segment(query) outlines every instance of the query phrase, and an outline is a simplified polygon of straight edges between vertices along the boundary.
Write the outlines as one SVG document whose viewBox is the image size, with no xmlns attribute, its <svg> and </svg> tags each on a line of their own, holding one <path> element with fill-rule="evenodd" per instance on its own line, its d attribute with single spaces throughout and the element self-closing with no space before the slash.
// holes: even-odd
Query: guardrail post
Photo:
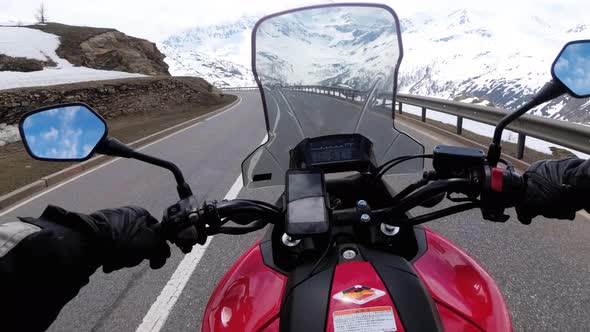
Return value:
<svg viewBox="0 0 590 332">
<path fill-rule="evenodd" d="M 399 114 L 402 114 L 403 104 L 400 100 L 399 103 Z M 392 108 L 394 104 L 393 103 L 393 99 L 392 102 Z"/>
<path fill-rule="evenodd" d="M 525 134 L 520 133 L 518 134 L 517 151 L 517 157 L 518 159 L 522 159 L 524 155 L 525 146 L 526 136 Z"/>
<path fill-rule="evenodd" d="M 422 107 L 421 121 L 424 122 L 426 122 L 426 108 L 424 107 Z"/>
<path fill-rule="evenodd" d="M 458 116 L 457 117 L 456 131 L 457 135 L 461 135 L 462 134 L 462 130 L 463 118 L 464 117 Z"/>
</svg>

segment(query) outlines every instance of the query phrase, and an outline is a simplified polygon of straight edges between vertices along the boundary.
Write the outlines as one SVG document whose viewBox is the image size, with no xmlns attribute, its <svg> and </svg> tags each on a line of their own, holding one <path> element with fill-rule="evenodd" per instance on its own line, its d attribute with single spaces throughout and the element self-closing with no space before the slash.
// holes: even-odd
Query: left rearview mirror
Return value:
<svg viewBox="0 0 590 332">
<path fill-rule="evenodd" d="M 96 147 L 103 141 L 107 134 L 107 126 L 105 120 L 87 105 L 80 103 L 73 103 L 53 106 L 39 109 L 26 114 L 20 119 L 19 130 L 23 143 L 30 155 L 35 159 L 55 161 L 80 161 L 88 159 L 92 156 Z"/>
<path fill-rule="evenodd" d="M 580 98 L 590 97 L 590 40 L 571 41 L 565 45 L 554 62 L 552 68 L 552 76 L 566 87 L 570 95 Z"/>
</svg>

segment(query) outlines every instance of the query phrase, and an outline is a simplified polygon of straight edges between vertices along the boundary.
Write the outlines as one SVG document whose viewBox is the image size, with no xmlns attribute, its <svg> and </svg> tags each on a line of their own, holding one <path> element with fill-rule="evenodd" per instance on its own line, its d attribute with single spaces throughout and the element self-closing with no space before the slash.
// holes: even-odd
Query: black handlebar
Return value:
<svg viewBox="0 0 590 332">
<path fill-rule="evenodd" d="M 353 208 L 330 211 L 332 224 L 347 225 L 371 222 L 384 223 L 395 226 L 412 226 L 475 208 L 481 208 L 484 219 L 495 221 L 506 221 L 508 217 L 503 214 L 505 207 L 514 206 L 522 196 L 524 186 L 522 177 L 510 169 L 500 169 L 485 165 L 479 165 L 472 169 L 462 173 L 463 177 L 438 179 L 440 175 L 432 171 L 426 172 L 423 179 L 403 190 L 395 197 L 393 206 L 377 210 Z M 266 202 L 240 199 L 220 202 L 206 202 L 200 207 L 196 205 L 196 199 L 192 196 L 182 200 L 167 209 L 162 223 L 153 226 L 152 229 L 180 247 L 184 252 L 188 252 L 195 243 L 204 244 L 207 237 L 216 234 L 244 234 L 264 228 L 269 223 L 277 224 L 284 221 L 284 210 Z M 441 194 L 447 194 L 450 200 L 469 202 L 411 218 L 406 218 L 406 212 Z M 466 198 L 454 199 L 449 196 L 453 193 L 465 194 Z M 223 226 L 230 221 L 241 227 Z M 368 214 L 369 218 L 363 217 Z"/>
</svg>

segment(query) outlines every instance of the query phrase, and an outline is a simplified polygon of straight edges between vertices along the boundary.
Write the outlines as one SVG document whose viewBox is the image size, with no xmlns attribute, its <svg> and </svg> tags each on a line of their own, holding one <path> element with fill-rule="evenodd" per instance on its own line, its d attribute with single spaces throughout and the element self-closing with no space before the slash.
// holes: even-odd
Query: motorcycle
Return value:
<svg viewBox="0 0 590 332">
<path fill-rule="evenodd" d="M 204 312 L 202 331 L 485 331 L 511 331 L 512 327 L 509 311 L 496 282 L 474 258 L 450 241 L 420 224 L 471 209 L 480 208 L 484 219 L 499 223 L 507 220 L 504 210 L 515 205 L 524 193 L 523 179 L 509 162 L 501 158 L 501 135 L 504 127 L 534 107 L 566 93 L 574 97 L 590 97 L 590 88 L 579 83 L 590 75 L 590 41 L 576 41 L 566 44 L 552 65 L 552 79 L 530 101 L 498 122 L 487 154 L 481 149 L 439 145 L 428 155 L 416 140 L 394 128 L 394 113 L 386 104 L 395 105 L 398 69 L 403 55 L 399 18 L 391 8 L 377 4 L 331 4 L 290 10 L 264 17 L 253 28 L 253 68 L 265 112 L 268 140 L 245 159 L 241 167 L 245 186 L 251 188 L 284 185 L 284 193 L 275 204 L 243 199 L 197 202 L 180 169 L 171 162 L 135 151 L 109 135 L 105 119 L 84 103 L 61 104 L 36 110 L 24 115 L 18 126 L 27 152 L 37 160 L 87 161 L 95 153 L 135 159 L 170 170 L 176 179 L 179 201 L 167 208 L 155 229 L 185 252 L 216 234 L 240 235 L 268 228 L 263 238 L 246 251 L 218 283 Z M 385 174 L 420 172 L 425 159 L 432 159 L 433 170 L 424 172 L 420 180 L 398 191 L 382 179 Z M 458 204 L 415 217 L 409 211 L 418 206 L 433 208 L 446 198 Z M 59 143 L 42 134 L 56 128 L 73 144 Z"/>
</svg>

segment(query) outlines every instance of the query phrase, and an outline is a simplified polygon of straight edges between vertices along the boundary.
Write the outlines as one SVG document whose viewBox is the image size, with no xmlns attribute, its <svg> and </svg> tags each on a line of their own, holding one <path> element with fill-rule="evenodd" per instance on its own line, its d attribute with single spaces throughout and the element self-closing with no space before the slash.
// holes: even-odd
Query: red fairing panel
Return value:
<svg viewBox="0 0 590 332">
<path fill-rule="evenodd" d="M 493 278 L 482 268 L 478 262 L 453 243 L 432 231 L 425 228 L 428 245 L 426 253 L 415 262 L 414 267 L 422 280 L 428 288 L 439 309 L 442 321 L 447 330 L 463 330 L 470 331 L 467 321 L 463 328 L 458 328 L 459 321 L 454 317 L 445 314 L 451 312 L 462 317 L 481 329 L 487 331 L 512 331 L 512 324 L 507 307 L 499 288 Z M 446 308 L 449 310 L 441 310 L 441 306 Z"/>
<path fill-rule="evenodd" d="M 223 277 L 215 288 L 204 313 L 202 331 L 234 331 L 238 332 L 251 331 L 258 331 L 265 328 L 269 331 L 278 331 L 278 319 L 282 297 L 288 278 L 265 266 L 260 252 L 259 241 L 254 246 L 247 251 L 242 256 Z"/>
<path fill-rule="evenodd" d="M 264 332 L 279 332 L 280 320 L 277 316 L 266 328 L 265 328 L 261 331 Z"/>
<path fill-rule="evenodd" d="M 438 311 L 442 321 L 444 330 L 450 332 L 482 332 L 477 326 L 472 324 L 444 306 L 439 304 L 436 304 Z"/>
<path fill-rule="evenodd" d="M 353 261 L 337 265 L 334 273 L 326 330 L 328 332 L 339 332 L 351 330 L 359 331 L 359 326 L 363 326 L 366 330 L 391 331 L 403 332 L 404 329 L 398 314 L 384 284 L 370 263 L 357 261 Z"/>
</svg>

